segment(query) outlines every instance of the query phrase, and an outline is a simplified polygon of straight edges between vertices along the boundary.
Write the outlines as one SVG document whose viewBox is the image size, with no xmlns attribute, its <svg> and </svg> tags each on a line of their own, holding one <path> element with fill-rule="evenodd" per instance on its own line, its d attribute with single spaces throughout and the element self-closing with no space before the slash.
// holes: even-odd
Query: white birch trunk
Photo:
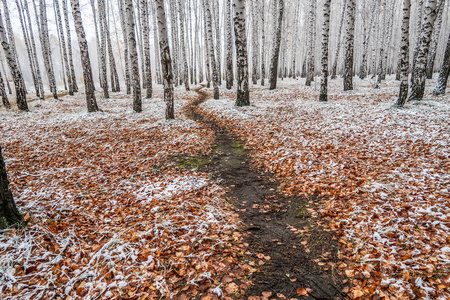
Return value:
<svg viewBox="0 0 450 300">
<path fill-rule="evenodd" d="M 140 79 L 137 46 L 135 31 L 135 23 L 133 3 L 132 0 L 125 0 L 125 10 L 128 41 L 131 66 L 131 79 L 133 91 L 133 108 L 135 112 L 142 112 L 142 105 Z"/>
<path fill-rule="evenodd" d="M 410 0 L 403 0 L 403 14 L 401 34 L 400 59 L 400 65 L 401 73 L 400 75 L 401 79 L 399 95 L 395 105 L 402 108 L 406 101 L 408 95 L 409 59 L 409 38 L 410 8 L 411 4 Z"/>
<path fill-rule="evenodd" d="M 344 91 L 351 90 L 353 89 L 353 74 L 354 52 L 354 40 L 355 20 L 355 16 L 356 0 L 348 0 L 347 3 L 346 31 L 345 44 L 345 55 L 344 60 L 345 58 L 344 71 Z"/>
<path fill-rule="evenodd" d="M 237 70 L 237 91 L 236 106 L 246 106 L 250 105 L 249 94 L 248 62 L 247 45 L 246 25 L 245 18 L 246 14 L 245 5 L 245 0 L 233 0 L 234 14 L 234 24 L 235 40 L 236 48 Z"/>
<path fill-rule="evenodd" d="M 329 42 L 330 20 L 330 8 L 331 0 L 325 0 L 323 8 L 323 16 L 322 39 L 322 56 L 321 61 L 322 71 L 320 93 L 319 97 L 319 101 L 323 101 L 323 102 L 327 101 L 327 96 L 328 74 L 328 46 Z"/>
<path fill-rule="evenodd" d="M 207 34 L 209 52 L 211 65 L 212 65 L 212 71 L 214 95 L 214 99 L 219 99 L 219 82 L 218 71 L 215 56 L 215 52 L 213 40 L 212 18 L 212 14 L 208 0 L 204 0 L 204 5 L 206 21 L 206 36 Z"/>
</svg>

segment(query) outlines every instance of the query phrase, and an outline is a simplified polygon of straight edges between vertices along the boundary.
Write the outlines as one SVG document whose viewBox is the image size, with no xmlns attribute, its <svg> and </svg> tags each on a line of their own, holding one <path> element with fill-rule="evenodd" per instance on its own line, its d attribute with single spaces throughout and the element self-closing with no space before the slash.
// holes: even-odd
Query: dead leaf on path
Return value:
<svg viewBox="0 0 450 300">
<path fill-rule="evenodd" d="M 305 288 L 298 288 L 297 290 L 297 294 L 300 296 L 307 296 L 308 294 L 308 293 Z"/>
</svg>

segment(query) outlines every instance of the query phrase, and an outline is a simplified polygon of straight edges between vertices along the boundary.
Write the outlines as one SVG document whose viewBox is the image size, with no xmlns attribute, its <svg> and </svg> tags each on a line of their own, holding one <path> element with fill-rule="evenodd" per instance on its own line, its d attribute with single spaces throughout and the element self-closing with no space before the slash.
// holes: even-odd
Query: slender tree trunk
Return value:
<svg viewBox="0 0 450 300">
<path fill-rule="evenodd" d="M 9 82 L 8 76 L 6 72 L 5 62 L 3 61 L 7 58 L 3 59 L 3 55 L 0 60 L 1 62 L 1 66 L 2 72 L 5 76 L 5 80 L 7 85 L 8 90 L 8 94 L 10 95 L 12 94 L 12 90 Z"/>
<path fill-rule="evenodd" d="M 257 2 L 253 1 L 251 2 L 252 18 L 252 50 L 253 48 L 252 57 L 252 82 L 255 86 L 257 84 L 258 62 L 258 55 L 259 47 L 258 42 L 259 38 L 258 33 L 258 7 L 259 9 Z"/>
<path fill-rule="evenodd" d="M 246 0 L 233 0 L 234 14 L 234 22 L 235 42 L 236 48 L 237 70 L 237 91 L 236 106 L 246 106 L 250 105 L 249 92 L 248 62 L 247 51 L 247 44 L 246 25 L 245 18 L 246 14 L 245 5 Z"/>
<path fill-rule="evenodd" d="M 16 95 L 16 102 L 19 109 L 23 111 L 28 111 L 28 107 L 26 99 L 26 91 L 22 74 L 17 64 L 16 58 L 11 50 L 6 34 L 2 16 L 1 11 L 0 12 L 0 40 L 10 71 L 11 75 L 12 75 L 15 87 Z"/>
<path fill-rule="evenodd" d="M 355 6 L 356 8 L 355 0 L 347 0 L 347 16 L 346 20 L 347 24 L 346 28 L 345 51 L 345 58 L 344 81 L 344 91 L 351 90 L 353 89 L 353 78 L 354 44 L 354 40 L 355 18 Z"/>
<path fill-rule="evenodd" d="M 212 73 L 213 81 L 214 95 L 214 99 L 219 99 L 219 82 L 218 71 L 215 56 L 215 52 L 213 40 L 212 18 L 212 14 L 208 0 L 204 0 L 204 4 L 206 21 L 207 30 L 206 31 L 208 42 L 209 51 L 211 64 L 212 64 Z"/>
<path fill-rule="evenodd" d="M 377 0 L 374 0 L 370 10 L 370 19 L 368 24 L 369 25 L 364 27 L 363 46 L 362 60 L 360 70 L 360 79 L 365 79 L 367 75 L 367 68 L 368 48 L 371 35 L 370 32 L 372 28 L 375 16 L 375 12 L 376 8 Z"/>
<path fill-rule="evenodd" d="M 171 55 L 170 57 L 169 41 L 167 31 L 167 26 L 164 8 L 164 0 L 155 0 L 156 7 L 156 11 L 158 22 L 158 27 L 159 43 L 161 62 L 163 76 L 164 94 L 164 99 L 166 103 L 166 119 L 174 119 L 174 98 L 173 91 L 174 93 L 173 81 Z"/>
<path fill-rule="evenodd" d="M 218 84 L 220 87 L 221 83 L 222 74 L 221 69 L 221 48 L 220 29 L 220 25 L 219 27 L 220 19 L 219 8 L 219 4 L 218 0 L 211 0 L 212 5 L 213 3 L 211 11 L 212 16 L 214 16 L 214 20 L 213 24 L 215 25 L 215 36 L 216 42 L 215 47 L 216 45 L 215 53 L 217 54 L 216 59 L 217 59 L 216 63 L 218 80 Z"/>
<path fill-rule="evenodd" d="M 75 26 L 75 30 L 77 35 L 80 52 L 83 71 L 83 75 L 85 88 L 86 99 L 88 112 L 95 112 L 99 110 L 97 104 L 95 96 L 95 91 L 92 72 L 89 54 L 89 51 L 81 15 L 79 0 L 70 0 L 72 11 L 73 18 Z"/>
<path fill-rule="evenodd" d="M 209 53 L 209 43 L 207 31 L 206 14 L 204 9 L 203 11 L 203 22 L 204 26 L 203 27 L 204 45 L 204 49 L 206 60 L 205 59 L 206 69 L 206 73 L 205 75 L 207 83 L 207 88 L 210 88 L 211 76 L 211 66 L 210 68 L 211 62 L 211 57 Z"/>
<path fill-rule="evenodd" d="M 185 30 L 184 26 L 185 22 L 184 11 L 184 1 L 178 0 L 179 25 L 180 29 L 181 52 L 183 69 L 182 79 L 183 79 L 186 91 L 190 91 L 189 84 L 189 71 L 187 57 L 186 49 L 185 34 Z"/>
<path fill-rule="evenodd" d="M 98 3 L 99 23 L 100 45 L 97 46 L 100 47 L 101 83 L 101 86 L 103 90 L 104 98 L 109 99 L 109 88 L 107 74 L 107 44 L 106 32 L 105 23 L 106 25 L 105 16 L 105 7 L 104 0 L 98 0 L 97 5 Z"/>
<path fill-rule="evenodd" d="M 169 0 L 170 6 L 170 11 L 171 29 L 172 33 L 171 36 L 172 40 L 173 58 L 173 65 L 172 63 L 174 78 L 174 86 L 178 86 L 180 82 L 179 65 L 179 40 L 178 29 L 179 27 L 177 23 L 178 21 L 177 15 L 177 11 L 175 8 L 175 4 L 174 6 L 176 0 Z"/>
<path fill-rule="evenodd" d="M 232 39 L 231 18 L 232 18 L 231 13 L 231 0 L 227 0 L 225 1 L 226 9 L 225 7 L 226 15 L 226 87 L 227 89 L 231 89 L 233 85 L 233 50 Z"/>
<path fill-rule="evenodd" d="M 372 44 L 372 58 L 371 75 L 372 73 L 371 79 L 374 79 L 376 76 L 376 62 L 377 64 L 376 57 L 376 53 L 378 41 L 379 41 L 378 36 L 380 24 L 379 23 L 379 3 L 377 0 L 376 8 L 374 12 L 375 16 L 374 19 L 377 21 L 374 21 L 372 29 L 372 35 L 373 39 Z"/>
<path fill-rule="evenodd" d="M 18 9 L 19 15 L 19 19 L 21 24 L 22 32 L 24 39 L 27 51 L 29 62 L 32 78 L 36 93 L 36 97 L 40 97 L 39 83 L 38 82 L 35 66 L 35 63 L 33 55 L 33 50 L 31 47 L 30 36 L 29 38 L 28 29 L 26 23 L 24 20 L 24 11 L 22 6 L 19 0 L 16 0 L 16 5 Z"/>
<path fill-rule="evenodd" d="M 400 59 L 401 79 L 399 95 L 395 105 L 399 107 L 403 107 L 407 99 L 408 93 L 409 59 L 409 37 L 410 7 L 411 5 L 410 0 L 403 0 L 403 17 L 401 33 Z"/>
<path fill-rule="evenodd" d="M 71 32 L 69 22 L 69 17 L 68 13 L 67 0 L 62 0 L 64 18 L 67 37 L 68 58 L 69 62 L 70 71 L 71 77 L 70 83 L 72 84 L 72 88 L 73 92 L 78 92 L 78 87 L 76 79 L 74 66 L 73 59 L 73 52 L 72 47 Z"/>
<path fill-rule="evenodd" d="M 266 44 L 265 46 L 266 41 L 265 32 L 265 6 L 264 4 L 265 0 L 262 0 L 261 9 L 261 86 L 265 85 L 266 70 L 265 63 L 265 50 Z"/>
<path fill-rule="evenodd" d="M 111 86 L 112 92 L 120 92 L 120 86 L 117 69 L 114 55 L 112 45 L 111 37 L 110 33 L 109 14 L 109 8 L 107 11 L 105 8 L 104 27 L 106 35 L 108 50 L 108 54 L 110 69 Z M 104 1 L 103 0 L 103 5 L 106 9 L 106 5 Z"/>
<path fill-rule="evenodd" d="M 0 97 L 1 95 L 3 105 L 8 109 L 12 108 L 11 107 L 10 102 L 9 102 L 5 88 L 3 77 L 0 71 Z"/>
<path fill-rule="evenodd" d="M 445 1 L 441 1 L 441 3 L 438 9 L 436 24 L 434 28 L 433 37 L 431 42 L 430 49 L 427 61 L 426 76 L 427 79 L 432 79 L 434 68 L 434 63 L 437 51 L 437 48 L 441 30 L 443 16 L 443 12 L 445 9 Z"/>
<path fill-rule="evenodd" d="M 411 69 L 412 74 L 411 78 L 411 82 L 412 84 L 412 79 L 415 75 L 416 67 L 417 56 L 419 52 L 420 42 L 421 33 L 423 16 L 424 4 L 425 0 L 419 0 L 415 3 L 417 3 L 417 17 L 416 29 L 415 46 L 413 54 L 413 59 Z"/>
<path fill-rule="evenodd" d="M 65 63 L 63 55 L 62 43 L 61 38 L 61 33 L 59 29 L 58 23 L 57 22 L 56 31 L 57 32 L 56 37 L 58 41 L 59 51 L 62 69 L 62 72 L 59 72 L 62 77 L 63 82 L 64 86 L 64 90 L 67 91 L 68 89 L 67 81 L 66 80 Z M 55 19 L 56 21 L 57 19 L 57 12 L 56 8 L 55 1 L 53 1 L 53 8 Z"/>
<path fill-rule="evenodd" d="M 15 204 L 12 193 L 9 187 L 9 182 L 7 176 L 6 169 L 4 161 L 2 154 L 2 150 L 0 146 L 0 230 L 6 229 L 13 226 L 16 227 L 21 227 L 26 225 L 26 224 L 18 210 Z"/>
<path fill-rule="evenodd" d="M 335 79 L 337 74 L 337 67 L 341 45 L 341 40 L 343 24 L 345 19 L 346 4 L 346 0 L 344 0 L 342 8 L 340 23 L 338 33 L 337 42 L 338 40 L 334 62 L 332 68 L 331 75 L 331 79 Z"/>
<path fill-rule="evenodd" d="M 143 27 L 143 37 L 144 49 L 145 71 L 145 76 L 144 81 L 146 82 L 145 87 L 146 85 L 146 98 L 152 98 L 152 83 L 151 60 L 150 53 L 149 30 L 149 24 L 148 5 L 147 0 L 141 0 L 142 15 Z"/>
<path fill-rule="evenodd" d="M 126 88 L 126 92 L 127 94 L 131 94 L 131 82 L 129 53 L 127 29 L 126 23 L 125 18 L 126 20 L 123 0 L 118 0 L 119 6 L 119 12 L 121 24 L 123 39 L 124 47 L 124 51 L 125 71 L 124 69 L 125 75 L 124 73 Z"/>
<path fill-rule="evenodd" d="M 153 27 L 154 45 L 155 51 L 156 71 L 156 76 L 158 85 L 163 83 L 162 79 L 161 70 L 161 65 L 160 52 L 158 40 L 158 30 L 157 21 L 156 10 L 154 7 L 154 3 L 152 0 L 150 7 L 152 9 Z"/>
<path fill-rule="evenodd" d="M 274 37 L 274 46 L 272 54 L 270 70 L 270 90 L 276 89 L 277 80 L 278 72 L 278 64 L 280 48 L 282 25 L 283 16 L 284 8 L 284 0 L 279 0 L 278 7 L 278 13 L 277 28 L 276 33 Z"/>
<path fill-rule="evenodd" d="M 90 0 L 91 8 L 92 6 L 93 15 L 94 27 L 96 39 L 97 59 L 98 64 L 99 82 L 101 88 L 103 89 L 103 76 L 102 67 L 101 48 L 99 30 L 99 24 L 97 18 L 97 14 L 95 6 L 95 0 Z M 100 30 L 100 35 L 101 33 L 101 28 Z"/>
<path fill-rule="evenodd" d="M 135 112 L 142 112 L 141 86 L 140 80 L 138 56 L 136 39 L 135 30 L 135 23 L 133 3 L 132 0 L 125 0 L 125 6 L 127 29 L 128 41 L 130 58 L 131 66 L 131 78 L 133 90 L 133 108 Z"/>
<path fill-rule="evenodd" d="M 387 5 L 386 0 L 382 2 L 381 11 L 382 9 L 382 22 L 380 28 L 381 35 L 381 39 L 379 51 L 379 58 L 378 56 L 379 64 L 378 62 L 377 80 L 375 86 L 375 88 L 379 88 L 379 84 L 381 83 L 382 77 L 382 72 L 384 67 L 383 64 L 384 53 L 384 49 L 386 38 L 386 30 L 387 12 L 388 8 Z"/>
<path fill-rule="evenodd" d="M 319 101 L 327 101 L 327 95 L 328 73 L 328 45 L 329 41 L 330 19 L 330 8 L 331 0 L 325 0 L 323 10 L 323 17 L 322 40 L 322 59 L 321 57 L 322 70 L 321 85 L 320 92 Z"/>
<path fill-rule="evenodd" d="M 434 24 L 436 17 L 438 4 L 439 0 L 428 0 L 424 8 L 424 15 L 421 32 L 420 43 L 418 54 L 416 60 L 415 67 L 415 71 L 413 75 L 411 86 L 411 91 L 408 100 L 422 100 L 424 93 L 425 89 L 426 71 L 426 65 L 432 33 Z"/>
<path fill-rule="evenodd" d="M 59 2 L 58 0 L 54 0 L 54 7 L 55 5 L 57 23 L 59 30 L 61 43 L 62 53 L 64 64 L 66 76 L 68 83 L 68 85 L 69 95 L 73 95 L 74 93 L 73 89 L 72 78 L 69 65 L 65 38 L 63 28 Z"/>
<path fill-rule="evenodd" d="M 310 0 L 309 17 L 308 21 L 309 25 L 308 32 L 308 42 L 307 65 L 306 85 L 311 87 L 311 82 L 313 81 L 315 69 L 314 67 L 315 63 L 315 42 L 316 42 L 314 38 L 314 25 L 316 21 L 316 17 L 315 4 L 316 0 Z"/>
<path fill-rule="evenodd" d="M 445 51 L 443 64 L 440 71 L 436 86 L 433 92 L 433 95 L 444 95 L 446 90 L 448 80 L 450 72 L 450 35 L 449 35 Z"/>
<path fill-rule="evenodd" d="M 41 42 L 42 52 L 45 66 L 49 83 L 50 89 L 53 95 L 54 99 L 58 99 L 57 93 L 56 82 L 53 67 L 52 56 L 48 32 L 46 8 L 45 0 L 40 0 L 40 14 L 39 21 L 40 19 Z"/>
</svg>

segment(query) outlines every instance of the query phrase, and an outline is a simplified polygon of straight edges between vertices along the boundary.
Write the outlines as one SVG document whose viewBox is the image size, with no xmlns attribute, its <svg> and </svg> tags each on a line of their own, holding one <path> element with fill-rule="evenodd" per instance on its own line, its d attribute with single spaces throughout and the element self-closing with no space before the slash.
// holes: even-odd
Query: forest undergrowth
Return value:
<svg viewBox="0 0 450 300">
<path fill-rule="evenodd" d="M 450 98 L 430 96 L 434 82 L 430 81 L 424 101 L 411 102 L 403 109 L 392 108 L 398 92 L 397 83 L 389 80 L 378 89 L 373 89 L 368 80 L 356 82 L 357 89 L 350 92 L 340 92 L 339 81 L 331 81 L 329 103 L 318 103 L 318 88 L 299 86 L 297 81 L 286 80 L 278 90 L 270 91 L 254 87 L 251 94 L 251 107 L 238 108 L 233 105 L 234 93 L 225 93 L 221 100 L 209 100 L 202 107 L 205 114 L 240 137 L 251 151 L 253 162 L 265 171 L 277 174 L 281 181 L 280 192 L 308 197 L 312 195 L 323 197 L 326 201 L 317 211 L 310 210 L 310 214 L 324 217 L 330 229 L 339 234 L 343 250 L 340 258 L 350 260 L 351 264 L 341 264 L 341 270 L 351 281 L 350 295 L 354 298 L 403 299 L 448 299 L 450 295 L 450 260 L 449 145 L 449 120 Z M 321 265 L 328 267 L 326 259 Z"/>
</svg>

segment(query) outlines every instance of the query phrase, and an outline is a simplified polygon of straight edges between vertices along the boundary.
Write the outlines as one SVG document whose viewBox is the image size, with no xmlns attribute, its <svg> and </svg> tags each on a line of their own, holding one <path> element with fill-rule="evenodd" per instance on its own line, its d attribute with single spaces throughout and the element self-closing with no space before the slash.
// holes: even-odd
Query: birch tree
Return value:
<svg viewBox="0 0 450 300">
<path fill-rule="evenodd" d="M 135 31 L 135 23 L 133 3 L 132 0 L 125 0 L 125 6 L 127 31 L 129 50 L 130 59 L 131 65 L 131 79 L 133 91 L 133 108 L 135 112 L 142 112 L 142 105 L 141 92 L 138 57 L 137 46 Z"/>
<path fill-rule="evenodd" d="M 141 0 L 142 15 L 143 27 L 143 39 L 144 49 L 145 71 L 145 75 L 144 73 L 145 78 L 143 79 L 146 83 L 146 98 L 152 98 L 152 81 L 151 60 L 150 53 L 149 30 L 149 24 L 148 5 L 147 0 Z"/>
<path fill-rule="evenodd" d="M 226 87 L 227 89 L 231 89 L 233 85 L 233 52 L 231 20 L 232 16 L 231 15 L 231 0 L 226 0 L 225 2 L 226 24 Z"/>
<path fill-rule="evenodd" d="M 265 60 L 265 46 L 266 41 L 265 32 L 265 4 L 264 6 L 265 0 L 262 0 L 261 7 L 261 86 L 264 86 L 265 82 L 266 73 Z"/>
<path fill-rule="evenodd" d="M 355 0 L 347 0 L 346 32 L 345 42 L 344 71 L 344 91 L 351 90 L 353 89 L 353 73 L 354 51 L 354 40 L 355 18 L 355 6 L 356 8 Z"/>
<path fill-rule="evenodd" d="M 276 31 L 274 35 L 274 42 L 273 40 L 274 45 L 272 53 L 270 69 L 270 90 L 276 89 L 278 70 L 278 64 L 280 48 L 282 28 L 282 24 L 284 8 L 284 0 L 278 0 L 278 6 L 277 13 L 278 11 L 277 24 Z"/>
<path fill-rule="evenodd" d="M 424 8 L 422 25 L 421 30 L 420 44 L 416 60 L 415 67 L 416 67 L 412 78 L 411 87 L 411 91 L 408 100 L 422 100 L 424 93 L 425 88 L 426 72 L 426 65 L 432 33 L 434 24 L 436 17 L 438 4 L 439 0 L 428 0 Z"/>
<path fill-rule="evenodd" d="M 401 75 L 401 79 L 399 95 L 395 105 L 402 108 L 406 101 L 408 95 L 409 65 L 409 37 L 410 7 L 411 5 L 410 0 L 403 0 L 403 14 L 401 34 L 400 60 Z"/>
<path fill-rule="evenodd" d="M 2 99 L 2 103 L 5 108 L 10 109 L 11 107 L 10 102 L 9 102 L 5 87 L 3 77 L 1 71 L 0 73 L 0 96 Z"/>
<path fill-rule="evenodd" d="M 130 64 L 129 55 L 128 38 L 126 22 L 126 19 L 124 5 L 124 0 L 118 0 L 119 12 L 120 20 L 121 24 L 123 41 L 124 47 L 124 56 L 125 66 L 124 75 L 126 87 L 126 92 L 127 94 L 131 94 L 131 85 Z"/>
<path fill-rule="evenodd" d="M 114 55 L 113 51 L 111 38 L 110 34 L 109 15 L 109 8 L 107 11 L 106 8 L 105 0 L 103 0 L 103 5 L 105 9 L 104 15 L 104 28 L 106 36 L 108 50 L 108 54 L 110 70 L 110 76 L 111 88 L 112 92 L 118 92 L 120 91 L 120 87 L 117 69 Z"/>
<path fill-rule="evenodd" d="M 41 45 L 44 63 L 49 83 L 50 89 L 54 99 L 58 99 L 57 92 L 56 81 L 54 73 L 51 50 L 50 45 L 47 20 L 46 5 L 45 0 L 40 0 L 40 17 L 36 20 L 40 20 L 40 27 Z"/>
<path fill-rule="evenodd" d="M 95 96 L 95 91 L 90 60 L 89 51 L 82 19 L 80 8 L 79 0 L 70 0 L 72 11 L 73 19 L 77 36 L 81 58 L 82 65 L 86 99 L 88 112 L 95 112 L 99 110 L 97 104 Z"/>
<path fill-rule="evenodd" d="M 109 89 L 107 74 L 107 65 L 106 61 L 107 57 L 107 41 L 105 23 L 106 23 L 105 18 L 106 18 L 105 11 L 105 5 L 104 0 L 97 0 L 99 16 L 99 25 L 100 45 L 97 46 L 100 47 L 100 53 L 101 85 L 103 92 L 104 98 L 109 99 L 109 93 L 108 89 Z M 95 10 L 95 8 L 92 9 Z M 95 0 L 90 0 L 93 1 Z"/>
<path fill-rule="evenodd" d="M 25 225 L 25 222 L 22 216 L 17 209 L 13 197 L 12 193 L 9 187 L 9 182 L 7 176 L 6 169 L 4 161 L 2 154 L 2 150 L 0 146 L 0 230 L 6 229 L 12 227 L 21 227 Z"/>
<path fill-rule="evenodd" d="M 431 43 L 427 61 L 426 78 L 428 79 L 432 79 L 434 68 L 434 64 L 437 52 L 437 48 L 442 26 L 443 12 L 445 8 L 445 1 L 441 1 L 438 10 L 436 22 L 436 25 L 434 26 L 433 35 Z"/>
<path fill-rule="evenodd" d="M 159 46 L 160 52 L 162 72 L 163 77 L 164 95 L 164 99 L 166 103 L 166 112 L 165 110 L 166 119 L 174 119 L 174 103 L 173 86 L 172 63 L 170 54 L 168 34 L 167 33 L 167 26 L 164 8 L 164 0 L 155 0 L 158 25 Z"/>
<path fill-rule="evenodd" d="M 315 68 L 314 70 L 315 60 L 315 50 L 314 27 L 314 23 L 316 22 L 316 18 L 315 3 L 318 0 L 310 0 L 309 10 L 308 27 L 308 42 L 307 63 L 307 67 L 306 86 L 310 86 L 314 76 Z"/>
<path fill-rule="evenodd" d="M 56 12 L 57 27 L 59 28 L 59 33 L 61 44 L 64 67 L 68 84 L 69 95 L 73 95 L 74 93 L 73 89 L 72 78 L 69 65 L 67 51 L 65 37 L 63 29 L 63 27 L 61 15 L 59 2 L 58 0 L 54 0 L 54 5 Z"/>
<path fill-rule="evenodd" d="M 219 99 L 219 79 L 217 66 L 215 56 L 215 52 L 213 40 L 212 17 L 212 13 L 210 7 L 209 1 L 208 0 L 204 0 L 204 8 L 206 20 L 206 32 L 208 43 L 209 52 L 211 65 L 212 65 L 212 71 L 214 95 L 214 99 Z"/>
<path fill-rule="evenodd" d="M 443 64 L 439 73 L 439 74 L 436 86 L 433 92 L 433 95 L 444 95 L 446 90 L 448 80 L 450 72 L 450 35 L 449 35 L 445 51 L 444 57 Z"/>
<path fill-rule="evenodd" d="M 258 42 L 259 38 L 258 33 L 258 5 L 256 1 L 251 1 L 252 19 L 252 47 L 253 51 L 252 56 L 252 80 L 253 84 L 257 84 L 258 62 L 258 53 L 259 47 Z"/>
<path fill-rule="evenodd" d="M 376 13 L 375 13 L 378 0 L 374 0 L 371 6 L 370 11 L 370 19 L 367 26 L 364 26 L 363 39 L 363 47 L 362 60 L 360 68 L 360 79 L 365 79 L 367 75 L 367 70 L 368 52 L 369 42 L 371 37 L 370 33 L 373 25 Z"/>
<path fill-rule="evenodd" d="M 73 92 L 78 92 L 78 87 L 76 79 L 74 66 L 73 59 L 73 52 L 72 48 L 71 31 L 69 21 L 68 9 L 67 4 L 67 0 L 62 0 L 62 3 L 64 18 L 65 25 L 67 37 L 67 41 L 68 55 L 69 64 L 71 79 L 70 83 L 72 84 L 72 88 Z M 27 2 L 26 0 L 25 3 Z"/>
<path fill-rule="evenodd" d="M 320 92 L 319 101 L 327 101 L 327 95 L 328 73 L 328 45 L 329 41 L 330 19 L 330 8 L 331 0 L 325 0 L 323 8 L 323 16 L 322 39 L 322 55 L 321 62 L 322 70 L 321 85 Z"/>
<path fill-rule="evenodd" d="M 341 46 L 341 42 L 342 30 L 345 18 L 346 4 L 346 0 L 343 0 L 342 10 L 341 15 L 339 29 L 338 31 L 337 44 L 334 61 L 333 64 L 331 71 L 331 79 L 335 79 L 337 74 L 337 67 L 339 56 Z"/>
<path fill-rule="evenodd" d="M 178 0 L 178 12 L 179 18 L 180 34 L 180 38 L 181 54 L 183 70 L 182 75 L 182 79 L 184 83 L 186 91 L 190 91 L 189 84 L 189 72 L 186 47 L 185 30 L 185 25 L 184 27 L 185 22 L 184 5 L 184 1 Z"/>
<path fill-rule="evenodd" d="M 11 74 L 13 78 L 15 88 L 16 96 L 16 101 L 18 109 L 24 111 L 28 111 L 28 107 L 26 99 L 26 91 L 22 74 L 17 64 L 16 58 L 10 47 L 9 43 L 7 38 L 2 16 L 1 9 L 0 11 L 0 42 L 2 46 Z"/>
<path fill-rule="evenodd" d="M 245 0 L 233 0 L 234 16 L 234 21 L 235 43 L 236 49 L 237 71 L 237 91 L 236 106 L 246 106 L 250 105 L 249 92 L 248 62 L 247 45 L 246 25 L 245 18 L 246 17 Z"/>
</svg>

